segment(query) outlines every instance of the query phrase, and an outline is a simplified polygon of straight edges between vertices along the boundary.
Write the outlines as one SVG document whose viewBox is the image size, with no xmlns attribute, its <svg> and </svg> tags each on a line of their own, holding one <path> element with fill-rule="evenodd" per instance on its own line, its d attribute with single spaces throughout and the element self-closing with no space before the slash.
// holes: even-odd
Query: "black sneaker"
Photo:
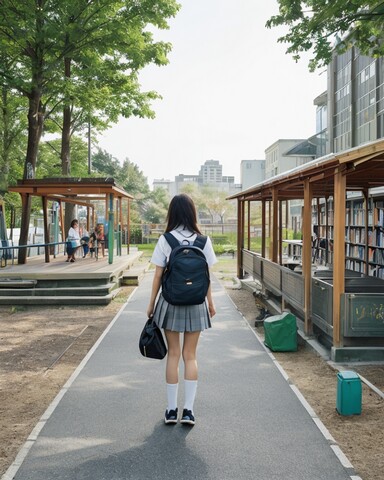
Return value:
<svg viewBox="0 0 384 480">
<path fill-rule="evenodd" d="M 180 423 L 184 424 L 193 425 L 195 424 L 195 418 L 191 410 L 185 409 L 183 411 L 182 419 L 181 417 Z"/>
<path fill-rule="evenodd" d="M 169 413 L 167 409 L 165 412 L 165 415 L 164 420 L 165 424 L 176 424 L 177 422 L 177 418 L 178 410 L 177 408 L 174 410 L 170 410 Z"/>
</svg>

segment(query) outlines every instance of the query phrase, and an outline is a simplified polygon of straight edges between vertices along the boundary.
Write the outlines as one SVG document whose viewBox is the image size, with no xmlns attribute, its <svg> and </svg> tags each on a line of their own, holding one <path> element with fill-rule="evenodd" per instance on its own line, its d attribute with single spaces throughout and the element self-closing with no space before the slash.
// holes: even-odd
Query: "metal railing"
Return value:
<svg viewBox="0 0 384 480">
<path fill-rule="evenodd" d="M 33 244 L 21 245 L 12 245 L 0 246 L 0 252 L 1 266 L 4 267 L 8 265 L 8 262 L 10 259 L 13 266 L 18 255 L 19 250 L 23 249 L 27 249 L 27 257 L 43 255 L 45 252 L 46 247 L 51 247 L 53 251 L 51 254 L 54 258 L 61 253 L 65 254 L 66 248 L 64 248 L 61 252 L 60 248 L 55 248 L 61 245 L 66 246 L 67 242 L 66 241 L 62 242 L 54 242 Z M 31 255 L 31 249 L 37 249 L 36 255 Z"/>
</svg>

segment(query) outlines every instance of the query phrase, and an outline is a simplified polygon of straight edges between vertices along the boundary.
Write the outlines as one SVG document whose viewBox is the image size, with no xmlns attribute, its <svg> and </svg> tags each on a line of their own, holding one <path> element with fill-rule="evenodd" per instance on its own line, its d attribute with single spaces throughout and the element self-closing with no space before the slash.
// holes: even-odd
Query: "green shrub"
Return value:
<svg viewBox="0 0 384 480">
<path fill-rule="evenodd" d="M 213 244 L 216 245 L 222 245 L 228 243 L 229 240 L 227 235 L 212 235 L 210 236 Z"/>
</svg>

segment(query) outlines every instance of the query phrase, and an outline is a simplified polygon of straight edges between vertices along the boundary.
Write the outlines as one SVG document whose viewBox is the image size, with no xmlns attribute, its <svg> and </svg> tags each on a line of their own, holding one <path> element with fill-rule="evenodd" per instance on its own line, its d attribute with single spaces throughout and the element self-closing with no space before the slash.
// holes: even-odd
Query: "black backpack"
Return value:
<svg viewBox="0 0 384 480">
<path fill-rule="evenodd" d="M 207 294 L 210 282 L 209 269 L 203 250 L 208 238 L 199 234 L 192 245 L 179 242 L 171 233 L 168 232 L 163 235 L 172 249 L 170 256 L 162 277 L 162 294 L 166 301 L 173 305 L 195 305 L 203 303 Z M 187 240 L 182 241 L 187 243 Z"/>
</svg>

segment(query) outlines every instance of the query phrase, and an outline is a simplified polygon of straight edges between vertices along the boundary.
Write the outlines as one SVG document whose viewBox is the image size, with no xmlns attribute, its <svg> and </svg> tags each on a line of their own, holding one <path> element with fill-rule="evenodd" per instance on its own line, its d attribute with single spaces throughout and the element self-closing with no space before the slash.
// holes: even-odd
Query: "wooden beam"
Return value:
<svg viewBox="0 0 384 480">
<path fill-rule="evenodd" d="M 311 335 L 313 333 L 313 329 L 311 317 L 311 294 L 312 272 L 312 225 L 312 185 L 308 180 L 304 180 L 304 196 L 303 219 L 303 237 L 302 260 L 302 266 L 304 281 L 304 330 L 307 335 Z"/>
<path fill-rule="evenodd" d="M 64 201 L 65 203 L 69 203 L 86 207 L 91 207 L 94 205 L 90 202 L 86 202 L 79 200 L 76 198 L 70 198 L 62 196 L 55 196 L 49 195 L 45 197 L 49 200 L 58 202 L 60 201 Z"/>
<path fill-rule="evenodd" d="M 342 338 L 340 314 L 341 296 L 345 291 L 345 224 L 346 202 L 346 177 L 343 173 L 343 169 L 341 166 L 335 169 L 334 196 L 334 239 L 333 278 L 333 346 L 338 347 L 342 346 Z"/>
</svg>

